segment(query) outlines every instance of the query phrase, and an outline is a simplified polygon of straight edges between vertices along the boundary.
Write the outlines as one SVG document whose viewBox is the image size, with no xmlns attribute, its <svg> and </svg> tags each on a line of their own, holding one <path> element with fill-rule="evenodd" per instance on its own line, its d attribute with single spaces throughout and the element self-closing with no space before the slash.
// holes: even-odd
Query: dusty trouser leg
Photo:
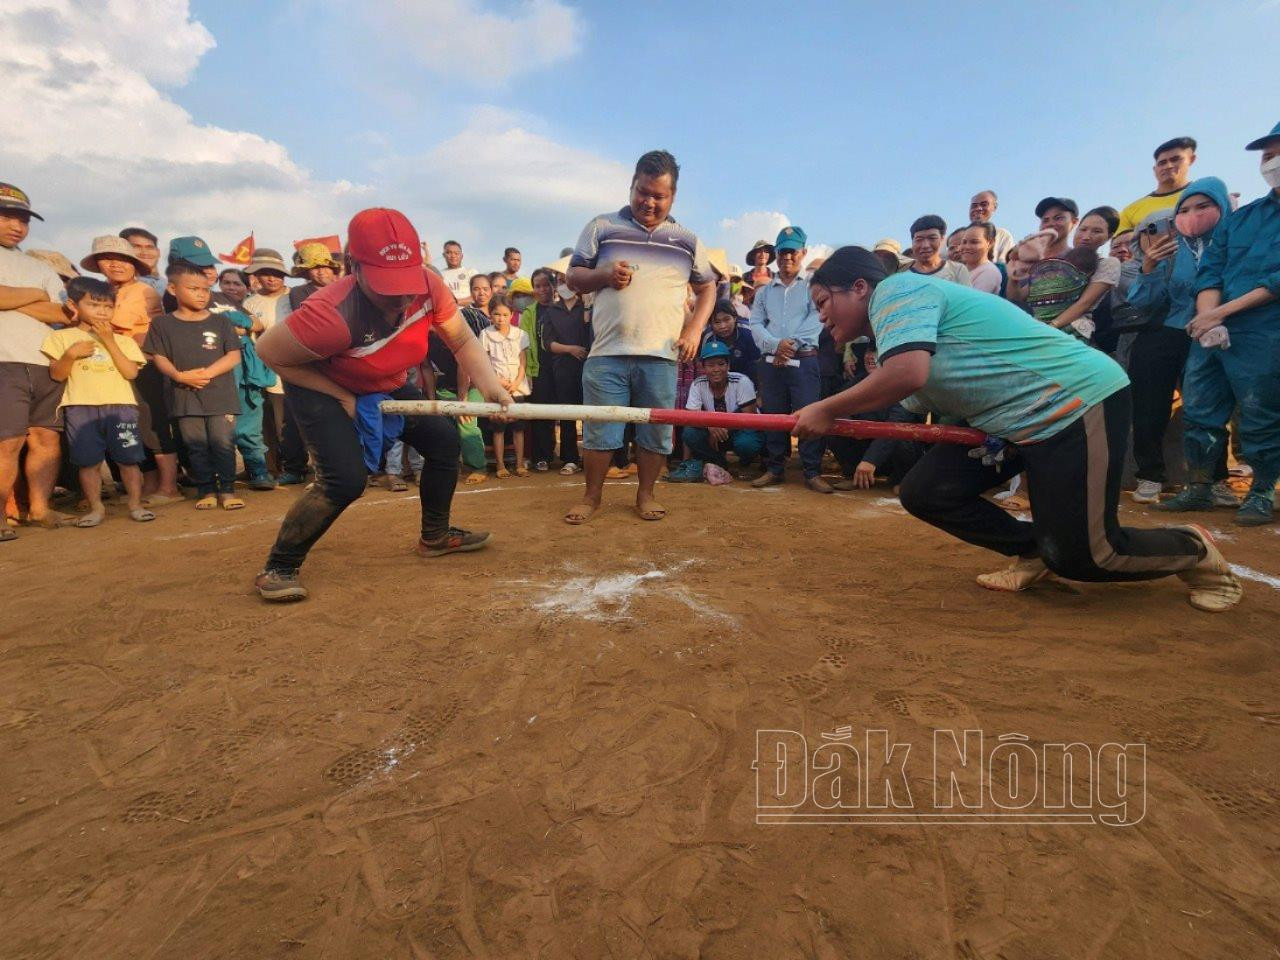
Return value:
<svg viewBox="0 0 1280 960">
<path fill-rule="evenodd" d="M 286 515 L 266 565 L 267 570 L 295 570 L 301 566 L 308 552 L 350 503 L 362 496 L 366 488 L 368 475 L 359 438 L 354 422 L 336 399 L 325 394 L 287 384 L 286 389 L 290 407 L 317 467 L 317 481 L 295 503 Z"/>
<path fill-rule="evenodd" d="M 457 483 L 459 470 L 460 441 L 457 425 L 452 418 L 440 416 L 415 416 L 406 418 L 402 437 L 405 444 L 418 452 L 423 457 L 423 463 L 419 494 L 421 509 L 421 535 L 424 540 L 433 541 L 444 535 L 450 529 L 450 510 Z M 425 397 L 416 386 L 408 384 L 391 394 L 395 400 L 419 400 Z"/>
</svg>

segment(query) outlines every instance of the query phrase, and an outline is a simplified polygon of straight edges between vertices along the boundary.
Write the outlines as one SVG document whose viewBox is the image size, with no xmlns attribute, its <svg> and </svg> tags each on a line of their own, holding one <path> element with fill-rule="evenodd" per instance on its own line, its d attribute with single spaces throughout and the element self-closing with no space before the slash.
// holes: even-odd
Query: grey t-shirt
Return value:
<svg viewBox="0 0 1280 960">
<path fill-rule="evenodd" d="M 180 371 L 208 367 L 229 352 L 240 349 L 239 337 L 231 323 L 224 315 L 210 313 L 204 320 L 190 321 L 181 319 L 171 314 L 162 315 L 153 321 L 143 346 L 144 353 L 164 356 Z M 211 380 L 203 389 L 198 390 L 179 384 L 166 376 L 165 381 L 166 398 L 171 417 L 239 414 L 239 400 L 237 395 L 234 371 L 229 371 Z"/>
</svg>

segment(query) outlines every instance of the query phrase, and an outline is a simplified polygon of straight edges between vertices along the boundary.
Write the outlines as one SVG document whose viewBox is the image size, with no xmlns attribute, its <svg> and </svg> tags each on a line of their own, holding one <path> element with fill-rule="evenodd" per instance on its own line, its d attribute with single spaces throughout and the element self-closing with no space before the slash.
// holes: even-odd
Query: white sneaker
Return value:
<svg viewBox="0 0 1280 960">
<path fill-rule="evenodd" d="M 1226 481 L 1220 481 L 1212 484 L 1211 493 L 1214 506 L 1234 509 L 1240 507 L 1240 501 Z"/>
<path fill-rule="evenodd" d="M 1163 488 L 1162 483 L 1148 480 L 1139 480 L 1136 489 L 1131 493 L 1131 497 L 1134 502 L 1145 504 L 1157 503 Z"/>
</svg>

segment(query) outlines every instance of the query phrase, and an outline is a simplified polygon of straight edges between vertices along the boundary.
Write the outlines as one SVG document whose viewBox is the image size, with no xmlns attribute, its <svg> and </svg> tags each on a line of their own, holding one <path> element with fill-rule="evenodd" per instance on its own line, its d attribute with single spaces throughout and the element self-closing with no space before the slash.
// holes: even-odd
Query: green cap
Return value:
<svg viewBox="0 0 1280 960">
<path fill-rule="evenodd" d="M 805 232 L 802 228 L 795 226 L 783 227 L 779 233 L 774 245 L 776 251 L 789 250 L 799 250 L 807 247 L 807 237 Z"/>
<path fill-rule="evenodd" d="M 170 243 L 168 251 L 168 262 L 185 261 L 199 267 L 216 267 L 218 262 L 205 242 L 201 238 L 194 236 L 175 237 Z"/>
</svg>

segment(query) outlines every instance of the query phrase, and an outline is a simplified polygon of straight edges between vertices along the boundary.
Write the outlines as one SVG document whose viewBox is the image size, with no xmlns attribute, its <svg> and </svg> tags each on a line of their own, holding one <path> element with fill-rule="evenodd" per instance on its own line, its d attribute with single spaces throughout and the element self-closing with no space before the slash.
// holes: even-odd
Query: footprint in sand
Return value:
<svg viewBox="0 0 1280 960">
<path fill-rule="evenodd" d="M 820 699 L 828 693 L 832 683 L 847 667 L 847 659 L 843 654 L 833 652 L 823 655 L 809 671 L 783 676 L 783 681 L 802 697 L 811 702 Z"/>
</svg>

